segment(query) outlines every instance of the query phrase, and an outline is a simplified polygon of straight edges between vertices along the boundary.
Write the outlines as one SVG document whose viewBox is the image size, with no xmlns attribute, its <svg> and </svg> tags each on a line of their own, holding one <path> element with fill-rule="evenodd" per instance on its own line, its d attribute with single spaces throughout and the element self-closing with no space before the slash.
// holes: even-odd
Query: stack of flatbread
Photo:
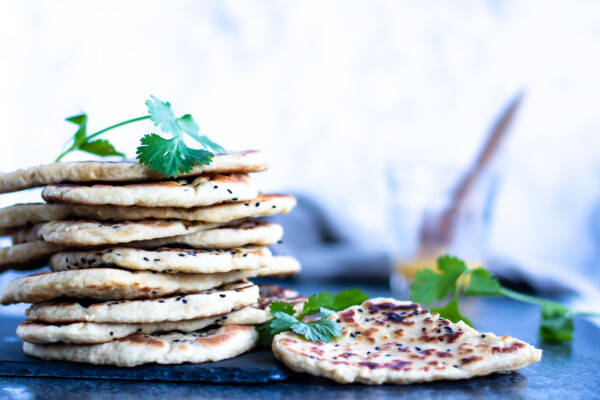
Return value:
<svg viewBox="0 0 600 400">
<path fill-rule="evenodd" d="M 265 155 L 257 151 L 216 155 L 209 166 L 195 166 L 191 172 L 169 180 L 135 162 L 64 162 L 34 167 L 0 175 L 0 194 L 45 185 L 42 195 L 46 203 L 19 204 L 0 210 L 0 234 L 12 237 L 13 247 L 0 249 L 0 269 L 28 270 L 48 265 L 50 270 L 19 278 L 9 283 L 0 296 L 1 304 L 34 303 L 26 312 L 28 319 L 18 327 L 17 333 L 24 341 L 24 352 L 45 359 L 128 366 L 154 362 L 164 364 L 223 360 L 247 352 L 257 344 L 257 334 L 253 326 L 269 319 L 268 307 L 272 301 L 281 299 L 302 305 L 304 299 L 293 292 L 274 287 L 260 288 L 247 279 L 259 276 L 285 276 L 297 273 L 301 267 L 295 259 L 285 256 L 273 256 L 267 246 L 281 241 L 283 227 L 255 218 L 287 212 L 296 205 L 295 197 L 289 195 L 259 194 L 255 183 L 247 173 L 264 171 L 269 166 Z"/>
</svg>

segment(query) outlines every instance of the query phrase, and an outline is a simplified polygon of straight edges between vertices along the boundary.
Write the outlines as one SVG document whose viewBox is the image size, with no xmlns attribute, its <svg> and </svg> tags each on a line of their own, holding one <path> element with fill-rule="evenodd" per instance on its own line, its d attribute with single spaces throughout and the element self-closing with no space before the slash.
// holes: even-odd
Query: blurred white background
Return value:
<svg viewBox="0 0 600 400">
<path fill-rule="evenodd" d="M 270 172 L 256 176 L 263 190 L 304 192 L 319 200 L 355 241 L 374 247 L 390 244 L 385 167 L 392 161 L 429 161 L 468 167 L 499 111 L 518 90 L 525 89 L 527 96 L 502 155 L 503 179 L 496 205 L 489 243 L 490 253 L 519 262 L 539 276 L 594 276 L 598 284 L 600 210 L 600 3 L 595 1 L 326 1 L 0 1 L 0 112 L 1 122 L 0 171 L 53 161 L 76 128 L 63 118 L 83 112 L 88 113 L 90 131 L 145 114 L 144 100 L 151 94 L 171 102 L 176 114 L 192 113 L 204 133 L 230 150 L 256 148 L 268 151 L 274 160 Z M 144 122 L 106 135 L 122 151 L 133 157 L 139 136 L 152 128 Z M 39 199 L 37 191 L 0 196 L 0 206 Z M 88 159 L 87 153 L 74 153 L 66 159 Z"/>
</svg>

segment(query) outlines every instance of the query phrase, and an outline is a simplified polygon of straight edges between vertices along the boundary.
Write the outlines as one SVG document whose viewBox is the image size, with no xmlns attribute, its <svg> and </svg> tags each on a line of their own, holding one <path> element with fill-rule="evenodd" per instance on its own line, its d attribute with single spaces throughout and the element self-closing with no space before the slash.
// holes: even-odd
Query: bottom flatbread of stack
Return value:
<svg viewBox="0 0 600 400">
<path fill-rule="evenodd" d="M 418 304 L 386 298 L 375 298 L 327 317 L 338 322 L 343 329 L 343 336 L 328 343 L 311 342 L 292 332 L 286 332 L 276 335 L 272 345 L 275 356 L 293 370 L 331 379 L 341 383 L 359 382 L 369 384 L 405 384 L 438 380 L 453 380 L 498 373 L 505 373 L 515 371 L 541 359 L 542 351 L 529 344 L 508 336 L 499 337 L 491 333 L 482 334 L 461 321 L 454 323 L 426 310 L 422 310 Z"/>
<path fill-rule="evenodd" d="M 196 296 L 203 296 L 202 315 L 211 314 L 202 318 L 184 320 L 143 323 L 115 323 L 77 322 L 58 324 L 29 320 L 19 326 L 17 333 L 24 341 L 25 354 L 49 360 L 69 361 L 130 367 L 146 363 L 173 364 L 188 362 L 196 363 L 221 360 L 234 357 L 254 348 L 258 341 L 258 335 L 253 327 L 270 319 L 268 308 L 273 301 L 282 300 L 294 304 L 299 308 L 306 299 L 295 292 L 268 285 L 262 288 L 259 299 L 257 295 L 258 287 L 247 281 L 240 281 Z M 157 315 L 164 316 L 173 312 L 175 308 L 186 309 L 188 305 L 182 302 L 190 297 L 184 296 L 174 304 L 150 300 L 152 310 Z M 244 292 L 248 295 L 245 303 L 239 302 L 227 312 L 223 313 L 223 307 L 211 300 L 231 297 L 232 292 Z M 41 314 L 28 312 L 30 318 L 40 318 Z M 240 308 L 251 300 L 254 304 Z"/>
</svg>

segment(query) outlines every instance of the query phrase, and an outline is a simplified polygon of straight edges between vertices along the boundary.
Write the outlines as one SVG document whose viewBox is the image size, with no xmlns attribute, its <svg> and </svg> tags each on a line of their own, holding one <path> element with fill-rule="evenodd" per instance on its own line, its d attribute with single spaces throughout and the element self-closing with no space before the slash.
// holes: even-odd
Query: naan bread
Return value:
<svg viewBox="0 0 600 400">
<path fill-rule="evenodd" d="M 138 224 L 131 222 L 124 222 L 119 224 L 73 221 L 60 221 L 50 225 L 45 232 L 51 240 L 60 241 L 63 245 L 38 240 L 15 245 L 7 248 L 0 248 L 0 269 L 12 269 L 23 270 L 32 269 L 45 265 L 52 254 L 69 249 L 68 243 L 77 243 L 85 248 L 85 243 L 94 243 L 108 245 L 117 244 L 121 247 L 125 246 L 142 249 L 166 246 L 188 246 L 198 249 L 232 249 L 248 245 L 268 246 L 277 243 L 283 235 L 282 226 L 264 221 L 243 221 L 224 227 L 211 229 L 190 234 L 150 240 L 135 241 L 127 243 L 114 243 L 115 240 L 124 240 L 124 234 L 112 236 L 113 231 L 111 226 L 121 225 L 125 226 L 136 235 L 156 235 L 144 220 Z M 165 224 L 161 234 L 168 234 L 167 228 L 172 224 L 186 227 L 185 223 L 178 221 L 163 221 Z M 18 234 L 20 239 L 32 239 L 33 234 L 23 227 Z M 94 236 L 101 232 L 105 236 Z M 187 223 L 191 224 L 203 224 L 201 223 Z M 38 228 L 34 226 L 33 231 Z"/>
<path fill-rule="evenodd" d="M 164 180 L 164 176 L 136 162 L 100 162 L 87 161 L 83 162 L 61 162 L 37 166 L 18 170 L 13 172 L 0 174 L 0 193 L 6 193 L 35 187 L 67 182 L 112 182 L 153 181 Z M 180 174 L 179 177 L 196 176 L 206 173 L 244 173 L 265 171 L 268 167 L 268 157 L 261 151 L 248 151 L 246 152 L 220 154 L 215 156 L 209 165 L 196 165 L 188 174 Z"/>
<path fill-rule="evenodd" d="M 187 295 L 176 295 L 155 299 L 116 301 L 93 303 L 66 299 L 62 300 L 53 300 L 33 305 L 26 310 L 26 314 L 31 321 L 41 321 L 50 323 L 94 322 L 127 324 L 152 323 L 170 321 L 179 321 L 217 316 L 230 313 L 256 303 L 259 298 L 259 287 L 247 281 L 243 281 L 209 289 L 200 293 Z"/>
<path fill-rule="evenodd" d="M 106 249 L 61 252 L 53 255 L 50 259 L 50 266 L 53 271 L 62 271 L 93 268 L 116 267 L 132 270 L 141 270 L 168 273 L 212 273 L 227 272 L 239 270 L 254 270 L 262 267 L 272 255 L 269 249 L 265 247 L 244 247 L 227 250 L 196 250 L 176 248 L 162 248 L 145 250 L 125 247 L 113 247 Z"/>
<path fill-rule="evenodd" d="M 173 332 L 169 333 L 148 335 L 136 334 L 124 338 L 101 344 L 78 345 L 72 344 L 51 344 L 45 345 L 33 344 L 25 342 L 23 348 L 26 354 L 47 360 L 69 361 L 105 365 L 114 365 L 122 367 L 129 367 L 149 363 L 167 364 L 196 363 L 225 360 L 246 352 L 255 347 L 258 342 L 258 334 L 252 326 L 230 325 L 211 330 L 188 333 Z"/>
<path fill-rule="evenodd" d="M 147 323 L 116 323 L 78 322 L 63 324 L 52 324 L 27 320 L 18 326 L 16 335 L 26 342 L 39 344 L 56 343 L 91 344 L 102 343 L 129 336 L 138 333 L 147 335 L 159 332 L 167 332 L 176 331 L 186 333 L 197 331 L 213 325 L 259 325 L 270 319 L 269 308 L 270 304 L 275 301 L 284 301 L 295 306 L 299 312 L 307 298 L 299 296 L 297 292 L 272 285 L 260 285 L 260 298 L 258 303 L 226 314 L 190 320 Z"/>
<path fill-rule="evenodd" d="M 540 360 L 542 352 L 531 345 L 508 336 L 499 337 L 491 333 L 482 334 L 461 321 L 455 324 L 427 310 L 422 310 L 418 304 L 377 297 L 338 313 L 329 319 L 335 319 L 344 329 L 343 336 L 330 343 L 318 343 L 307 341 L 295 333 L 287 332 L 276 335 L 273 342 L 273 349 L 275 356 L 293 370 L 325 377 L 341 383 L 359 382 L 369 384 L 404 384 L 444 379 L 464 379 L 498 372 L 503 373 L 515 371 Z"/>
<path fill-rule="evenodd" d="M 110 222 L 103 222 L 88 220 L 66 220 L 64 221 L 52 221 L 45 223 L 39 228 L 38 237 L 47 242 L 68 246 L 89 246 L 113 244 L 185 235 L 218 227 L 218 224 L 172 220 L 153 220 Z"/>
<path fill-rule="evenodd" d="M 247 201 L 256 197 L 258 193 L 255 182 L 246 174 L 240 174 L 222 175 L 214 174 L 212 175 L 203 175 L 194 179 L 182 179 L 175 181 L 165 181 L 119 185 L 97 184 L 90 186 L 71 184 L 59 184 L 46 186 L 42 193 L 42 198 L 51 203 L 61 203 L 93 205 L 139 206 L 150 207 L 181 207 L 186 208 L 202 206 L 209 206 L 228 201 Z"/>
<path fill-rule="evenodd" d="M 283 228 L 279 225 L 260 220 L 253 220 L 249 221 L 243 221 L 234 224 L 186 235 L 142 241 L 131 242 L 127 246 L 144 248 L 151 247 L 158 247 L 172 245 L 180 245 L 189 246 L 198 249 L 227 249 L 249 245 L 253 245 L 266 246 L 274 244 L 281 240 L 283 233 Z"/>
<path fill-rule="evenodd" d="M 261 269 L 209 274 L 193 274 L 183 273 L 175 274 L 157 273 L 149 271 L 131 271 L 109 268 L 102 268 L 78 270 L 70 270 L 58 272 L 43 272 L 15 279 L 8 284 L 0 295 L 0 303 L 5 305 L 22 302 L 29 303 L 37 303 L 61 297 L 66 297 L 101 300 L 116 300 L 154 298 L 161 297 L 176 293 L 181 294 L 195 293 L 242 279 L 259 276 L 283 275 L 292 274 L 299 270 L 299 266 L 295 260 L 284 257 L 270 257 Z"/>
<path fill-rule="evenodd" d="M 49 255 L 65 249 L 65 246 L 58 245 L 41 241 L 35 241 L 26 243 L 18 244 L 10 247 L 0 248 L 0 272 L 10 269 L 15 270 L 28 270 L 40 267 L 47 263 Z"/>
<path fill-rule="evenodd" d="M 41 222 L 79 218 L 96 220 L 131 221 L 145 219 L 175 219 L 179 220 L 221 223 L 249 217 L 261 217 L 288 213 L 296 204 L 296 199 L 293 195 L 267 194 L 260 194 L 255 198 L 245 202 L 225 203 L 204 207 L 183 208 L 124 206 L 101 205 L 93 206 L 67 204 L 57 203 L 53 204 L 39 203 L 17 204 L 0 210 L 0 229 L 14 228 Z"/>
</svg>

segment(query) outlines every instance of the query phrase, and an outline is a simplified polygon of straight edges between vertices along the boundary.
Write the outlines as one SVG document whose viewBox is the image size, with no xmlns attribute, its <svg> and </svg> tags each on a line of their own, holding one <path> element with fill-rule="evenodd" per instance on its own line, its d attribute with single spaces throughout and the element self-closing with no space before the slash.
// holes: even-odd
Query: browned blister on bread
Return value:
<svg viewBox="0 0 600 400">
<path fill-rule="evenodd" d="M 342 383 L 359 382 L 369 384 L 382 384 L 386 383 L 403 384 L 445 379 L 464 379 L 498 372 L 502 373 L 515 371 L 540 360 L 542 351 L 529 344 L 508 336 L 499 337 L 491 333 L 482 334 L 461 321 L 454 323 L 422 308 L 418 304 L 385 298 L 366 300 L 362 305 L 351 307 L 332 316 L 344 329 L 342 337 L 330 343 L 311 342 L 292 332 L 277 334 L 273 342 L 273 350 L 277 358 L 283 361 L 291 369 L 329 378 Z"/>
</svg>

